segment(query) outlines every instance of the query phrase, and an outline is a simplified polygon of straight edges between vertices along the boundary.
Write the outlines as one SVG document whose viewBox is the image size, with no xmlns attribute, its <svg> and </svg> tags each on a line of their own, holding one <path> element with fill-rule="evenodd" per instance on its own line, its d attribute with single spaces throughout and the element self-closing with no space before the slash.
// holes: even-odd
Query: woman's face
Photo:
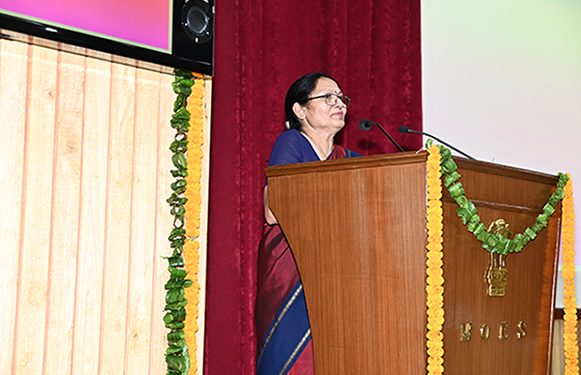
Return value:
<svg viewBox="0 0 581 375">
<path fill-rule="evenodd" d="M 295 102 L 295 112 L 300 119 L 303 119 L 303 131 L 308 132 L 310 128 L 319 132 L 323 132 L 334 135 L 344 127 L 345 123 L 345 116 L 347 111 L 346 107 L 339 99 L 336 105 L 330 105 L 326 104 L 324 96 L 316 99 L 310 100 L 302 106 Z M 320 77 L 313 91 L 309 97 L 313 97 L 322 96 L 326 94 L 333 94 L 342 95 L 340 88 L 335 81 L 325 77 Z"/>
</svg>

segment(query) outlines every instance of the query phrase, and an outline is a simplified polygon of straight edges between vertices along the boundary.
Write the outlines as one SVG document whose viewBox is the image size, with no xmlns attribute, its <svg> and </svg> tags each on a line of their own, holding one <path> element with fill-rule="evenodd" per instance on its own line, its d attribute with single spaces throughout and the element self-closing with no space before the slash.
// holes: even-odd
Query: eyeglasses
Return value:
<svg viewBox="0 0 581 375">
<path fill-rule="evenodd" d="M 323 98 L 325 99 L 325 103 L 330 106 L 336 106 L 339 100 L 344 104 L 346 108 L 349 107 L 349 106 L 351 99 L 348 97 L 344 95 L 332 94 L 328 93 L 330 94 L 326 94 L 309 98 L 306 100 L 309 101 L 315 99 Z"/>
</svg>

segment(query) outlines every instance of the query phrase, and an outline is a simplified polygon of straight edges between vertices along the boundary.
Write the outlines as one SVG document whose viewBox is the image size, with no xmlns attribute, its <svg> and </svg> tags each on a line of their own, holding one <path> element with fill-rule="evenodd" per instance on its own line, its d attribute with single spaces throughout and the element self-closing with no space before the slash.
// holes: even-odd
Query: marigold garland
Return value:
<svg viewBox="0 0 581 375">
<path fill-rule="evenodd" d="M 444 288 L 442 242 L 443 244 L 443 215 L 441 199 L 442 191 L 440 165 L 441 157 L 438 147 L 434 145 L 428 149 L 427 168 L 427 260 L 426 300 L 427 310 L 427 347 L 428 361 L 427 365 L 428 375 L 444 374 L 443 357 L 444 351 L 442 330 L 444 322 L 443 293 Z"/>
<path fill-rule="evenodd" d="M 562 274 L 564 281 L 563 301 L 564 303 L 564 336 L 565 368 L 565 375 L 579 374 L 578 355 L 579 351 L 577 337 L 577 306 L 575 294 L 575 249 L 574 245 L 575 241 L 574 236 L 575 232 L 574 223 L 574 207 L 572 181 L 569 175 L 569 180 L 565 186 L 565 195 L 562 202 L 562 255 L 563 259 Z"/>
<path fill-rule="evenodd" d="M 195 79 L 189 99 L 188 110 L 191 116 L 188 134 L 187 171 L 188 171 L 186 193 L 187 201 L 185 205 L 186 233 L 186 241 L 184 249 L 185 267 L 193 282 L 192 286 L 186 288 L 185 299 L 189 302 L 186 306 L 186 315 L 184 331 L 186 344 L 190 352 L 190 368 L 188 374 L 196 374 L 198 370 L 196 358 L 197 346 L 196 334 L 199 329 L 198 322 L 199 312 L 200 284 L 198 280 L 200 255 L 199 254 L 200 245 L 198 239 L 200 233 L 201 215 L 201 204 L 202 200 L 201 191 L 202 164 L 203 154 L 202 150 L 203 140 L 203 95 L 204 83 L 203 79 Z"/>
<path fill-rule="evenodd" d="M 569 174 L 565 175 L 560 173 L 556 190 L 543 208 L 543 214 L 538 216 L 534 226 L 518 236 L 523 237 L 506 243 L 497 243 L 485 229 L 479 230 L 483 226 L 475 208 L 464 196 L 464 191 L 459 183 L 452 185 L 458 181 L 461 176 L 456 172 L 457 167 L 451 158 L 448 150 L 442 146 L 434 146 L 430 139 L 426 146 L 428 150 L 427 167 L 427 278 L 426 282 L 428 375 L 443 374 L 443 336 L 442 329 L 444 322 L 443 298 L 444 282 L 442 266 L 443 214 L 441 201 L 442 193 L 442 174 L 446 176 L 445 183 L 451 195 L 459 205 L 458 215 L 478 239 L 483 242 L 483 248 L 491 252 L 503 253 L 518 252 L 545 227 L 549 218 L 554 211 L 553 206 L 562 200 L 562 246 L 563 262 L 562 273 L 564 280 L 564 302 L 565 308 L 564 327 L 565 375 L 579 374 L 577 330 L 577 308 L 574 279 L 575 274 L 574 223 L 574 208 L 571 178 Z M 445 157 L 442 156 L 442 151 L 446 153 Z"/>
<path fill-rule="evenodd" d="M 186 154 L 188 146 L 187 134 L 189 129 L 190 115 L 186 108 L 187 100 L 194 82 L 191 78 L 191 73 L 178 69 L 174 69 L 175 79 L 172 86 L 176 96 L 174 103 L 174 112 L 170 121 L 171 126 L 177 131 L 169 148 L 173 154 L 171 158 L 174 168 L 170 172 L 175 179 L 171 185 L 172 193 L 167 202 L 171 208 L 170 213 L 173 217 L 173 228 L 168 238 L 173 253 L 167 258 L 169 265 L 169 278 L 165 285 L 166 293 L 165 315 L 163 319 L 166 327 L 170 330 L 167 335 L 168 346 L 166 350 L 167 375 L 184 375 L 188 373 L 190 366 L 190 358 L 184 332 L 187 300 L 185 298 L 185 289 L 194 283 L 186 278 L 187 274 L 183 257 L 183 253 L 186 240 L 185 217 L 186 190 L 187 164 Z"/>
<path fill-rule="evenodd" d="M 202 76 L 179 69 L 174 69 L 175 79 L 172 84 L 173 90 L 177 94 L 170 123 L 177 132 L 169 148 L 173 154 L 171 158 L 174 168 L 170 172 L 176 180 L 171 185 L 172 193 L 167 202 L 171 208 L 170 212 L 173 217 L 173 226 L 169 238 L 172 255 L 168 257 L 170 275 L 165 287 L 166 291 L 166 302 L 164 320 L 165 326 L 170 330 L 167 335 L 168 346 L 166 350 L 167 375 L 184 375 L 197 373 L 197 363 L 195 354 L 191 363 L 190 349 L 194 354 L 197 350 L 195 334 L 198 330 L 197 321 L 198 317 L 199 289 L 198 277 L 193 281 L 186 278 L 189 274 L 198 275 L 199 251 L 199 243 L 195 240 L 199 235 L 200 220 L 201 152 L 203 121 L 203 83 Z M 187 106 L 189 96 L 190 106 L 193 119 Z"/>
</svg>

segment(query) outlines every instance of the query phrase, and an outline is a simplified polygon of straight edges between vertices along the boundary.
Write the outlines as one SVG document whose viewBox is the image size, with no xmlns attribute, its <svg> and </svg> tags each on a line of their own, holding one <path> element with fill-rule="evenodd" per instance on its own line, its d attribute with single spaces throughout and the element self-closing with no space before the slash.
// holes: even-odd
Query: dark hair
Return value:
<svg viewBox="0 0 581 375">
<path fill-rule="evenodd" d="M 290 128 L 293 129 L 301 130 L 302 125 L 295 113 L 294 113 L 293 108 L 294 102 L 303 105 L 307 103 L 309 97 L 315 88 L 319 79 L 323 77 L 328 78 L 336 82 L 336 80 L 327 74 L 318 72 L 314 72 L 304 76 L 295 81 L 290 87 L 287 92 L 285 102 L 285 111 Z"/>
</svg>

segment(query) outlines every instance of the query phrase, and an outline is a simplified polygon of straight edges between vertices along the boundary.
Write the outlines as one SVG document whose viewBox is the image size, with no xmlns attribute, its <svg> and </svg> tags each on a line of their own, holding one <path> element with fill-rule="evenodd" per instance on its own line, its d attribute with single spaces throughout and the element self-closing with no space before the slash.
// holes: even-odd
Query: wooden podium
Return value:
<svg viewBox="0 0 581 375">
<path fill-rule="evenodd" d="M 271 167 L 266 171 L 269 182 L 269 203 L 291 246 L 303 283 L 311 325 L 316 375 L 382 374 L 413 375 L 426 373 L 426 212 L 426 152 L 385 155 Z M 444 366 L 446 375 L 514 374 L 549 374 L 560 224 L 560 203 L 546 228 L 518 254 L 509 254 L 505 260 L 508 279 L 505 297 L 489 297 L 487 275 L 492 257 L 465 227 L 456 213 L 457 206 L 444 188 L 443 206 L 444 214 Z M 510 226 L 513 234 L 520 233 L 532 225 L 556 186 L 558 177 L 454 157 L 459 167 L 467 198 L 474 202 L 485 225 L 502 217 Z"/>
</svg>

